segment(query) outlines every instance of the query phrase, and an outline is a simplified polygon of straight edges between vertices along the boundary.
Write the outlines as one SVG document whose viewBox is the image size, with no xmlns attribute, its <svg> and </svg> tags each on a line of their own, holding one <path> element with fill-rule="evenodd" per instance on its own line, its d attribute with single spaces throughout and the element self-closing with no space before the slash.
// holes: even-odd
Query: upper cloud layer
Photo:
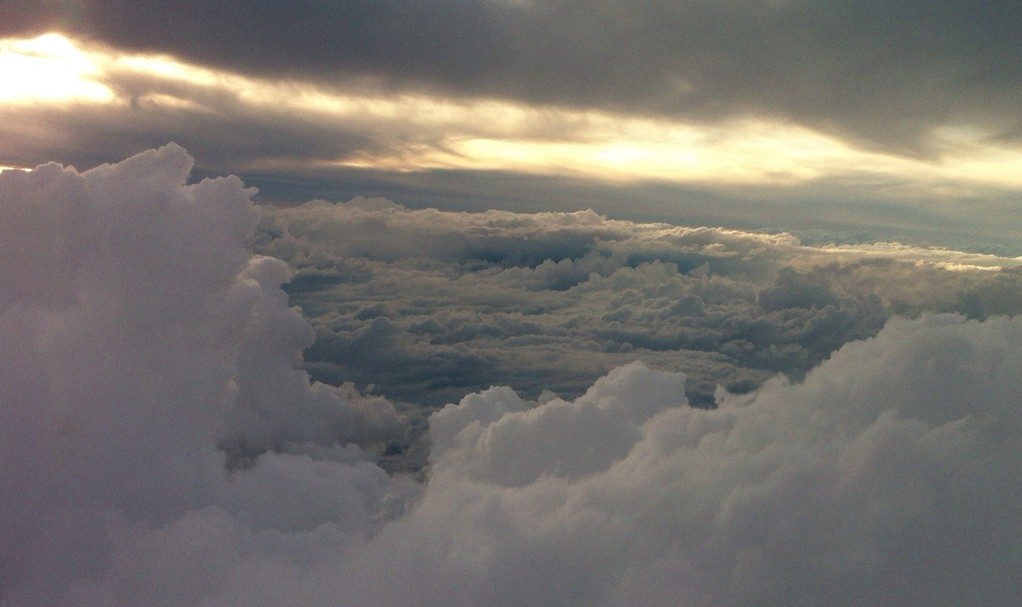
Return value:
<svg viewBox="0 0 1022 607">
<path fill-rule="evenodd" d="M 0 77 L 9 84 L 1 93 L 0 166 L 30 167 L 51 159 L 81 167 L 95 166 L 171 140 L 203 152 L 196 172 L 206 175 L 237 174 L 262 189 L 262 200 L 298 202 L 318 197 L 339 200 L 370 191 L 412 206 L 485 209 L 594 208 L 615 217 L 662 218 L 678 223 L 803 230 L 990 250 L 1015 250 L 1021 220 L 1013 203 L 1022 184 L 1016 111 L 1018 88 L 1011 61 L 1016 49 L 988 26 L 978 44 L 967 24 L 919 4 L 910 21 L 896 7 L 823 7 L 800 3 L 685 3 L 662 6 L 605 3 L 580 9 L 552 4 L 468 2 L 399 7 L 390 3 L 290 3 L 283 17 L 277 5 L 205 3 L 190 13 L 138 1 L 99 11 L 86 3 L 46 16 L 53 3 L 29 3 L 6 12 L 0 29 L 22 37 L 0 39 Z M 481 74 L 450 78 L 434 73 L 440 63 L 479 57 Z M 452 39 L 441 31 L 465 18 L 467 51 L 442 50 Z M 1000 9 L 987 3 L 974 19 L 1008 23 L 1012 15 L 988 16 Z M 904 48 L 883 36 L 911 39 Z M 878 36 L 873 17 L 891 31 Z M 46 25 L 56 33 L 29 38 Z"/>
<path fill-rule="evenodd" d="M 195 62 L 263 76 L 345 83 L 371 81 L 388 88 L 440 91 L 449 94 L 712 120 L 736 116 L 769 115 L 899 151 L 918 153 L 926 151 L 931 127 L 963 122 L 998 137 L 1017 139 L 1021 129 L 1016 112 L 1020 86 L 1019 39 L 1013 25 L 1022 19 L 1017 4 L 1006 0 L 949 4 L 934 0 L 907 5 L 878 2 L 659 2 L 642 4 L 614 1 L 581 7 L 569 2 L 507 2 L 480 0 L 409 5 L 399 2 L 279 3 L 184 2 L 171 6 L 154 2 L 118 2 L 115 6 L 58 8 L 47 2 L 28 2 L 6 11 L 2 34 L 12 34 L 56 28 L 130 49 L 172 54 Z"/>
</svg>

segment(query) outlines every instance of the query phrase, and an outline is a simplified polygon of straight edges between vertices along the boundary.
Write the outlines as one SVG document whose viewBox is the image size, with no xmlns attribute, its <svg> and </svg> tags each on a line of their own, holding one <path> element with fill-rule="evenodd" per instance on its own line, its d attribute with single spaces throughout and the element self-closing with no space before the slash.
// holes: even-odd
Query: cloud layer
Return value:
<svg viewBox="0 0 1022 607">
<path fill-rule="evenodd" d="M 898 151 L 926 153 L 932 127 L 964 122 L 998 137 L 1019 138 L 1017 112 L 1020 78 L 1018 37 L 1013 25 L 1022 19 L 1017 4 L 1004 0 L 948 4 L 932 0 L 905 5 L 876 2 L 654 2 L 641 5 L 613 0 L 583 7 L 570 1 L 536 2 L 480 0 L 469 2 L 444 1 L 412 6 L 398 2 L 294 2 L 285 8 L 273 2 L 255 2 L 242 8 L 230 2 L 188 2 L 171 7 L 157 2 L 123 2 L 101 8 L 83 5 L 69 11 L 45 2 L 28 2 L 6 11 L 3 34 L 18 34 L 55 28 L 129 49 L 172 54 L 200 64 L 260 76 L 347 84 L 366 81 L 391 90 L 431 90 L 448 95 L 514 99 L 526 102 L 708 120 L 767 115 Z"/>
<path fill-rule="evenodd" d="M 265 208 L 256 249 L 289 262 L 298 271 L 286 289 L 317 330 L 316 342 L 306 353 L 307 369 L 322 380 L 374 385 L 386 397 L 437 407 L 493 385 L 511 385 L 533 399 L 546 389 L 573 398 L 612 368 L 637 359 L 659 368 L 687 372 L 689 399 L 700 407 L 712 403 L 717 384 L 748 391 L 779 371 L 798 378 L 846 342 L 872 336 L 895 314 L 914 316 L 927 312 L 958 312 L 974 318 L 1019 312 L 1019 260 L 897 245 L 811 246 L 788 234 L 756 234 L 732 230 L 610 220 L 591 211 L 571 213 L 461 213 L 408 209 L 385 200 L 358 198 L 343 204 L 316 202 L 290 208 Z"/>
<path fill-rule="evenodd" d="M 375 446 L 402 437 L 408 426 L 385 399 L 312 382 L 297 367 L 312 332 L 278 287 L 289 275 L 283 262 L 250 253 L 258 216 L 236 177 L 186 184 L 191 158 L 175 145 L 81 173 L 52 164 L 0 177 L 1 236 L 0 363 L 0 599 L 9 606 L 80 605 L 561 605 L 695 604 L 699 605 L 1014 604 L 1021 598 L 1022 488 L 1016 476 L 1019 465 L 1022 321 L 1004 316 L 972 321 L 954 314 L 892 320 L 873 337 L 845 345 L 795 384 L 777 377 L 745 395 L 718 390 L 713 410 L 689 407 L 685 374 L 634 363 L 614 367 L 576 398 L 525 397 L 506 387 L 487 388 L 434 412 L 427 479 L 386 474 L 375 462 Z M 683 279 L 665 262 L 611 265 L 603 277 L 603 258 L 492 269 L 463 254 L 472 237 L 453 242 L 423 234 L 419 275 L 446 258 L 498 274 L 536 300 L 597 280 L 625 284 L 639 272 L 662 272 L 659 286 Z M 460 217 L 462 234 L 487 233 L 495 242 L 534 221 L 565 238 L 518 241 L 516 260 L 546 258 L 552 242 L 571 249 L 581 225 L 612 240 L 613 228 L 595 214 L 524 216 Z M 673 237 L 703 246 L 686 276 L 707 278 L 715 262 L 750 269 L 787 249 L 809 255 L 789 238 L 696 230 Z M 785 270 L 756 296 L 763 310 L 824 309 L 842 296 L 811 272 Z M 370 224 L 389 212 L 413 232 L 418 219 L 388 202 L 361 200 L 347 208 Z M 403 255 L 390 243 L 352 237 L 344 247 L 381 248 L 376 257 Z M 362 305 L 354 314 L 385 335 L 382 310 Z M 674 314 L 707 313 L 694 300 L 676 297 Z M 865 280 L 861 264 L 816 270 Z M 375 269 L 365 259 L 351 258 L 344 277 Z M 277 236 L 277 246 L 295 245 L 298 230 Z"/>
</svg>

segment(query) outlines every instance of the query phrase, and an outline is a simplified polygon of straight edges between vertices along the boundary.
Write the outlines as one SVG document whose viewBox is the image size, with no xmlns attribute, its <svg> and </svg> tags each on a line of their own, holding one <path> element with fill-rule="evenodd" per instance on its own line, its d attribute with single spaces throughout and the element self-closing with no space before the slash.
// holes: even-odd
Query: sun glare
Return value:
<svg viewBox="0 0 1022 607">
<path fill-rule="evenodd" d="M 103 102 L 111 100 L 115 95 L 108 87 L 93 79 L 101 71 L 89 55 L 77 47 L 68 39 L 58 34 L 46 34 L 30 39 L 0 39 L 0 81 L 3 85 L 0 89 L 0 102 L 21 103 L 73 100 Z"/>
</svg>

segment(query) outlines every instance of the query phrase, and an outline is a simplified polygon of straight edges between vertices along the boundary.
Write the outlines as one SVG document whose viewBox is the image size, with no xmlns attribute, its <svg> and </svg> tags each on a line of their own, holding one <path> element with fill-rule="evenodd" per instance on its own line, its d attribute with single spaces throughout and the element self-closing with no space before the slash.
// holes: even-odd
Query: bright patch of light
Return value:
<svg viewBox="0 0 1022 607">
<path fill-rule="evenodd" d="M 57 34 L 47 34 L 31 39 L 0 39 L 0 102 L 17 103 L 31 103 L 46 101 L 78 100 L 96 102 L 110 101 L 114 95 L 110 88 L 95 80 L 101 71 L 89 54 L 81 50 L 66 38 Z"/>
<path fill-rule="evenodd" d="M 954 127 L 945 127 L 934 131 L 933 136 L 938 145 L 943 149 L 947 150 L 942 158 L 941 167 L 944 172 L 960 180 L 983 183 L 998 183 L 1012 187 L 1022 187 L 1022 151 L 1015 149 L 1006 149 L 989 143 L 995 135 L 976 128 Z"/>
<path fill-rule="evenodd" d="M 181 97 L 165 94 L 153 93 L 139 96 L 132 102 L 137 106 L 143 108 L 156 108 L 165 109 L 186 110 L 198 113 L 203 112 L 209 112 L 209 109 L 197 102 Z"/>
<path fill-rule="evenodd" d="M 832 165 L 855 153 L 840 142 L 801 128 L 748 121 L 713 127 L 700 127 L 654 120 L 611 116 L 605 114 L 564 111 L 563 118 L 572 127 L 564 132 L 561 140 L 487 137 L 465 137 L 448 140 L 442 151 L 418 159 L 431 169 L 459 165 L 474 168 L 498 167 L 537 173 L 577 173 L 601 179 L 618 180 L 650 179 L 674 181 L 714 181 L 722 183 L 755 183 L 794 184 L 825 176 Z M 861 161 L 867 158 L 879 167 L 884 161 L 862 155 Z"/>
<path fill-rule="evenodd" d="M 891 259 L 912 262 L 921 267 L 932 266 L 951 271 L 971 272 L 978 271 L 996 272 L 1004 269 L 1022 266 L 1022 257 L 1006 257 L 989 254 L 966 252 L 937 247 L 921 247 L 899 243 L 883 242 L 857 245 L 832 245 L 818 248 L 806 247 L 807 250 L 812 249 L 831 257 L 845 257 L 849 259 L 876 258 Z"/>
<path fill-rule="evenodd" d="M 118 67 L 130 71 L 147 74 L 154 77 L 170 80 L 183 81 L 195 84 L 210 86 L 218 84 L 221 80 L 214 71 L 181 63 L 168 56 L 156 55 L 150 56 L 134 55 L 118 56 L 114 62 Z"/>
</svg>

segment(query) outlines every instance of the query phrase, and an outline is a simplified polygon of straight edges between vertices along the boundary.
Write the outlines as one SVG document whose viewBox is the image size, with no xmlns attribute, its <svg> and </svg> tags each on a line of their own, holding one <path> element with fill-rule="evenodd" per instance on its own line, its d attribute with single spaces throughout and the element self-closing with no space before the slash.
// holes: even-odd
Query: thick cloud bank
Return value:
<svg viewBox="0 0 1022 607">
<path fill-rule="evenodd" d="M 798 378 L 847 342 L 874 336 L 892 315 L 917 316 L 927 312 L 957 312 L 973 318 L 1022 312 L 1022 260 L 891 244 L 810 246 L 790 235 L 612 220 L 590 211 L 521 213 L 494 210 L 472 213 L 407 208 L 381 199 L 357 198 L 345 203 L 310 202 L 296 207 L 264 210 L 256 250 L 287 261 L 297 273 L 286 289 L 316 329 L 316 342 L 306 353 L 307 371 L 328 383 L 372 384 L 388 398 L 436 408 L 493 385 L 511 385 L 525 397 L 536 398 L 546 389 L 573 399 L 610 369 L 638 360 L 657 368 L 687 373 L 687 396 L 695 406 L 712 405 L 716 385 L 747 392 L 778 372 Z"/>
<path fill-rule="evenodd" d="M 1019 578 L 1022 512 L 1022 484 L 1018 480 L 1019 407 L 1022 322 L 1000 319 L 979 323 L 934 316 L 918 322 L 894 321 L 875 339 L 848 345 L 797 385 L 774 381 L 750 397 L 721 396 L 720 409 L 708 411 L 681 406 L 682 376 L 660 373 L 635 365 L 616 369 L 573 404 L 555 400 L 528 410 L 509 393 L 496 388 L 435 414 L 434 472 L 423 501 L 409 518 L 385 530 L 384 539 L 415 538 L 426 557 L 417 559 L 403 598 L 425 586 L 436 593 L 429 598 L 440 604 L 451 590 L 428 585 L 437 574 L 458 581 L 463 604 L 768 605 L 932 605 L 1015 604 L 1022 596 Z"/>
<path fill-rule="evenodd" d="M 532 402 L 501 386 L 473 394 L 431 415 L 433 445 L 426 483 L 388 475 L 373 462 L 372 447 L 403 437 L 404 423 L 384 399 L 311 382 L 296 366 L 312 334 L 278 288 L 288 272 L 280 261 L 252 255 L 247 247 L 256 219 L 246 190 L 233 177 L 185 186 L 191 159 L 179 147 L 171 146 L 82 173 L 52 165 L 0 177 L 0 358 L 0 602 L 7 606 L 68 605 L 707 605 L 1012 605 L 1022 601 L 1022 485 L 1020 481 L 1022 321 L 999 316 L 981 322 L 950 314 L 892 321 L 873 338 L 847 344 L 795 384 L 777 378 L 744 396 L 719 391 L 713 411 L 688 407 L 684 375 L 633 363 L 613 369 L 573 401 L 545 394 Z"/>
</svg>

